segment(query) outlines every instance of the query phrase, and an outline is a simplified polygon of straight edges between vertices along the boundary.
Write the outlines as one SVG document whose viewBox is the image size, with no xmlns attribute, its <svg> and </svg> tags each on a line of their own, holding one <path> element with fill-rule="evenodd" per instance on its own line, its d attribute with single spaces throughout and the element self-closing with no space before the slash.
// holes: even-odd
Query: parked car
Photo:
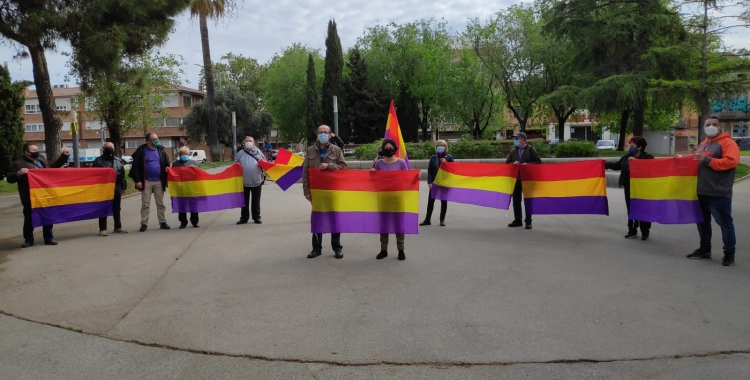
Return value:
<svg viewBox="0 0 750 380">
<path fill-rule="evenodd" d="M 205 163 L 207 161 L 206 156 L 206 154 L 204 150 L 191 150 L 189 154 L 191 159 L 194 161 L 199 162 Z"/>
<path fill-rule="evenodd" d="M 133 159 L 132 156 L 124 155 L 122 157 L 121 155 L 121 160 L 126 164 L 131 164 L 133 163 Z"/>
<path fill-rule="evenodd" d="M 344 149 L 343 153 L 345 157 L 354 156 L 355 154 L 355 150 L 351 149 Z"/>
<path fill-rule="evenodd" d="M 616 150 L 616 145 L 614 141 L 615 140 L 598 140 L 596 144 L 596 149 L 601 150 Z"/>
</svg>

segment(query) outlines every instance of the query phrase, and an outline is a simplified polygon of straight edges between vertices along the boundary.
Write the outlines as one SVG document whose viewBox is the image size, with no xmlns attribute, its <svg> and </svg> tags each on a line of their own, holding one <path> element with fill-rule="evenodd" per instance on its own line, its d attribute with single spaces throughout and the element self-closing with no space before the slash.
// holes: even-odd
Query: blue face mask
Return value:
<svg viewBox="0 0 750 380">
<path fill-rule="evenodd" d="M 187 155 L 181 155 L 180 158 L 181 161 L 185 162 L 189 160 L 189 156 Z"/>
<path fill-rule="evenodd" d="M 323 144 L 324 144 L 328 143 L 329 139 L 329 137 L 328 133 L 319 133 L 318 136 L 318 141 Z"/>
<path fill-rule="evenodd" d="M 441 154 L 445 152 L 445 147 L 443 146 L 440 146 L 436 147 L 436 149 L 437 153 Z"/>
<path fill-rule="evenodd" d="M 629 154 L 633 155 L 637 153 L 638 151 L 637 147 L 630 147 L 629 150 Z"/>
<path fill-rule="evenodd" d="M 514 146 L 519 147 L 520 145 L 520 140 L 514 140 Z"/>
</svg>

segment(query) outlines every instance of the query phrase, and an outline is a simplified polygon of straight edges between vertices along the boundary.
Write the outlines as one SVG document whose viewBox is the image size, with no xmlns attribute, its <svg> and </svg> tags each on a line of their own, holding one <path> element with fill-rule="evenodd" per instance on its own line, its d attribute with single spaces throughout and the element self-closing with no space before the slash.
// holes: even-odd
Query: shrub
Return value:
<svg viewBox="0 0 750 380">
<path fill-rule="evenodd" d="M 473 140 L 464 138 L 456 142 L 447 143 L 449 146 L 448 151 L 454 158 L 459 159 L 486 158 L 506 158 L 511 146 L 506 142 L 500 142 L 492 140 Z M 432 141 L 423 143 L 407 143 L 407 152 L 410 159 L 429 159 L 435 152 L 434 143 Z M 382 143 L 382 139 L 373 143 L 361 145 L 355 149 L 355 153 L 358 159 L 363 160 L 370 160 L 377 156 L 377 148 Z"/>
<path fill-rule="evenodd" d="M 597 150 L 594 143 L 587 141 L 570 141 L 566 142 L 560 142 L 556 144 L 554 155 L 559 158 L 566 157 L 593 157 L 597 156 Z"/>
<path fill-rule="evenodd" d="M 547 142 L 541 141 L 536 141 L 528 143 L 539 153 L 539 154 L 541 158 L 546 158 L 553 157 L 553 154 L 552 149 L 548 144 Z"/>
</svg>

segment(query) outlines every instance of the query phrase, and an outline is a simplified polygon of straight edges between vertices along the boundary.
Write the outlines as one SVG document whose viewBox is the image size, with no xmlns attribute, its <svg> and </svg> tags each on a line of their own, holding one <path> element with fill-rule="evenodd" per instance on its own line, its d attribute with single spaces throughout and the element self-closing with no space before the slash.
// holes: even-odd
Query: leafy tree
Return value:
<svg viewBox="0 0 750 380">
<path fill-rule="evenodd" d="M 70 43 L 73 51 L 72 61 L 75 68 L 85 79 L 91 71 L 110 69 L 119 65 L 119 61 L 124 57 L 140 55 L 165 41 L 174 24 L 173 18 L 189 5 L 190 0 L 130 0 L 125 7 L 121 0 L 1 0 L 0 5 L 0 36 L 27 49 L 20 56 L 31 58 L 35 85 L 45 126 L 45 144 L 48 158 L 54 160 L 60 155 L 62 146 L 60 136 L 62 123 L 56 112 L 45 52 L 56 49 L 58 44 L 64 41 Z"/>
<path fill-rule="evenodd" d="M 22 82 L 11 83 L 10 75 L 7 66 L 0 66 L 0 178 L 1 180 L 8 171 L 13 161 L 19 158 L 22 154 L 22 150 L 24 129 L 23 120 L 21 116 L 21 110 L 24 104 L 23 90 L 28 83 Z"/>
<path fill-rule="evenodd" d="M 174 84 L 179 82 L 179 75 L 183 72 L 178 68 L 183 62 L 181 57 L 173 55 L 161 55 L 157 52 L 153 55 L 144 55 L 122 61 L 117 71 L 100 71 L 95 73 L 82 84 L 82 95 L 76 99 L 77 103 L 85 102 L 89 121 L 97 120 L 103 122 L 107 127 L 109 139 L 115 145 L 115 154 L 120 156 L 123 143 L 122 138 L 134 129 L 145 132 L 148 128 L 157 127 L 154 123 L 154 116 L 169 117 L 169 110 L 163 106 L 169 94 L 175 92 Z"/>
<path fill-rule="evenodd" d="M 215 90 L 212 63 L 210 53 L 210 49 L 207 20 L 210 18 L 218 21 L 220 19 L 231 13 L 236 7 L 236 2 L 233 0 L 193 0 L 190 10 L 191 16 L 199 18 L 201 41 L 203 56 L 203 69 L 205 77 L 206 89 L 206 100 L 205 98 L 208 127 L 208 133 L 207 144 L 210 149 L 211 161 L 220 161 L 220 152 L 218 142 L 217 121 L 215 99 Z"/>
<path fill-rule="evenodd" d="M 308 134 L 307 125 L 307 78 L 306 71 L 308 66 L 309 54 L 313 58 L 316 71 L 316 82 L 320 83 L 322 76 L 323 61 L 319 52 L 297 43 L 295 43 L 275 55 L 270 62 L 264 87 L 265 104 L 276 123 L 280 137 L 289 142 L 300 142 L 306 139 Z"/>
<path fill-rule="evenodd" d="M 264 136 L 268 135 L 273 124 L 273 117 L 267 111 L 258 111 L 254 109 L 255 100 L 253 93 L 243 93 L 238 87 L 227 86 L 217 90 L 216 99 L 216 109 L 218 125 L 217 132 L 217 138 L 219 143 L 227 147 L 235 147 L 237 142 L 233 142 L 232 125 L 232 112 L 235 112 L 238 138 L 248 135 L 259 139 Z M 206 102 L 200 102 L 193 105 L 189 114 L 183 118 L 183 123 L 180 129 L 187 132 L 189 142 L 194 143 L 205 141 L 205 137 L 208 133 L 208 115 Z"/>
<path fill-rule="evenodd" d="M 306 111 L 305 118 L 306 122 L 307 138 L 308 144 L 312 144 L 316 138 L 317 129 L 321 124 L 320 100 L 319 97 L 317 81 L 317 75 L 315 69 L 315 61 L 312 53 L 308 53 L 308 64 L 306 74 Z"/>
<path fill-rule="evenodd" d="M 338 34 L 335 20 L 329 20 L 327 37 L 325 42 L 326 48 L 324 77 L 322 85 L 321 107 L 323 123 L 329 125 L 333 131 L 334 125 L 333 95 L 338 97 L 338 112 L 342 115 L 342 75 L 344 66 L 342 49 Z M 344 135 L 343 137 L 346 142 L 350 136 Z"/>
<path fill-rule="evenodd" d="M 220 61 L 212 63 L 212 68 L 218 83 L 222 86 L 232 86 L 236 87 L 243 93 L 252 93 L 256 95 L 257 99 L 256 109 L 262 108 L 263 94 L 263 86 L 267 69 L 267 66 L 259 63 L 256 59 L 241 55 L 236 55 L 230 52 L 221 57 Z M 205 85 L 205 74 L 202 68 L 200 83 Z"/>
<path fill-rule="evenodd" d="M 350 132 L 349 139 L 355 143 L 370 143 L 383 137 L 383 129 L 389 108 L 389 99 L 381 87 L 372 90 L 368 88 L 368 76 L 367 63 L 361 55 L 359 48 L 355 47 L 349 53 L 347 65 L 349 69 L 349 75 L 344 84 L 344 96 L 347 101 L 347 113 L 341 118 L 341 122 L 345 128 L 340 129 Z"/>
</svg>

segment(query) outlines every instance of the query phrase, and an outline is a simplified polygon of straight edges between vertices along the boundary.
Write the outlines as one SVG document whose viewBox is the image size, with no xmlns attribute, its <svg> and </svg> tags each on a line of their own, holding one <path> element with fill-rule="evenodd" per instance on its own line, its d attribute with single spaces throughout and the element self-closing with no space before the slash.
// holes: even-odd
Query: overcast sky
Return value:
<svg viewBox="0 0 750 380">
<path fill-rule="evenodd" d="M 485 19 L 511 4 L 522 2 L 515 0 L 451 0 L 440 2 L 427 2 L 423 0 L 377 1 L 351 0 L 338 2 L 315 0 L 274 0 L 270 1 L 244 1 L 237 15 L 218 24 L 209 23 L 209 32 L 212 60 L 216 61 L 229 52 L 252 57 L 263 63 L 269 61 L 276 52 L 296 42 L 320 49 L 323 53 L 328 19 L 335 18 L 344 51 L 352 46 L 368 27 L 391 22 L 404 23 L 423 18 L 445 19 L 454 33 L 463 32 L 468 18 L 478 17 Z M 166 45 L 160 48 L 164 52 L 182 55 L 185 61 L 183 84 L 196 88 L 202 57 L 199 28 L 197 22 L 184 15 L 178 18 L 175 29 Z M 0 63 L 7 61 L 13 80 L 33 80 L 30 60 L 12 60 L 16 50 L 6 45 L 0 45 Z M 58 53 L 48 52 L 47 57 L 52 84 L 63 84 L 68 70 L 66 57 Z M 750 47 L 750 34 L 745 30 L 738 30 L 724 39 L 727 43 L 736 47 Z M 73 78 L 69 84 L 73 86 L 76 82 Z M 66 51 L 66 47 L 62 45 L 60 51 Z"/>
</svg>

